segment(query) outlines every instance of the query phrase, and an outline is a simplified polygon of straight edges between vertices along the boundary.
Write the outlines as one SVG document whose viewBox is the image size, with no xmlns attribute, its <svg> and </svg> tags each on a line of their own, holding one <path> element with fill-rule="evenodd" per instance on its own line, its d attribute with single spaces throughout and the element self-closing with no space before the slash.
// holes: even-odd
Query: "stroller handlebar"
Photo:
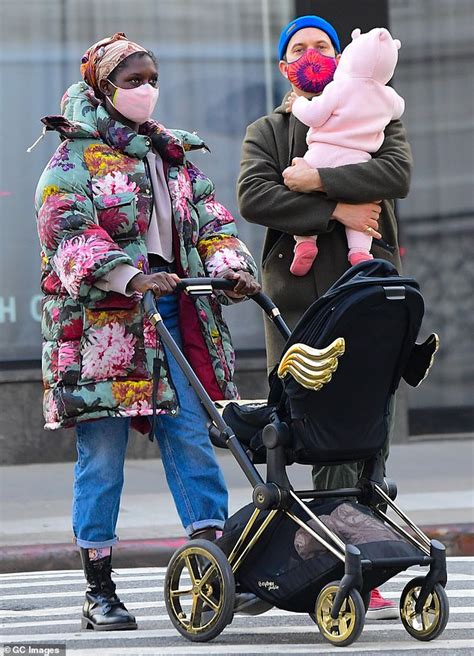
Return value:
<svg viewBox="0 0 474 656">
<path fill-rule="evenodd" d="M 177 291 L 183 291 L 189 295 L 209 295 L 218 290 L 233 290 L 237 281 L 220 278 L 213 278 L 203 277 L 201 278 L 184 278 L 179 281 L 176 287 Z M 278 309 L 270 298 L 262 292 L 259 292 L 249 297 L 258 304 L 275 324 L 285 338 L 289 337 L 290 333 L 283 320 Z M 143 295 L 143 303 L 146 314 L 150 317 L 158 313 L 153 292 L 149 290 Z"/>
</svg>

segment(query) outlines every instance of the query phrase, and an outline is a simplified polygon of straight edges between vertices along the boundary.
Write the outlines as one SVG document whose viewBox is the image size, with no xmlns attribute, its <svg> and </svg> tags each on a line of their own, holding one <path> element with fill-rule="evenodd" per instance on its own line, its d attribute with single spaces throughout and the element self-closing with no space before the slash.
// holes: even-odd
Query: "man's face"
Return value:
<svg viewBox="0 0 474 656">
<path fill-rule="evenodd" d="M 318 51 L 323 55 L 330 57 L 335 57 L 337 62 L 341 56 L 336 54 L 335 49 L 328 35 L 323 31 L 317 28 L 312 27 L 308 27 L 297 31 L 291 38 L 288 43 L 284 60 L 279 61 L 279 68 L 282 75 L 288 79 L 287 68 L 287 64 L 297 60 L 301 57 L 308 48 L 312 48 Z M 313 94 L 303 92 L 292 84 L 292 89 L 299 95 L 309 96 Z"/>
</svg>

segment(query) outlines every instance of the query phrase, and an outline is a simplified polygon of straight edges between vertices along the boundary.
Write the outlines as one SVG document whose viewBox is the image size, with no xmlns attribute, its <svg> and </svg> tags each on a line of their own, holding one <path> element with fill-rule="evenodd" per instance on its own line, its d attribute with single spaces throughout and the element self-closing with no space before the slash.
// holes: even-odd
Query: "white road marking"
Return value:
<svg viewBox="0 0 474 656">
<path fill-rule="evenodd" d="M 129 609 L 137 614 L 137 621 L 148 628 L 130 632 L 112 632 L 100 637 L 118 646 L 100 649 L 100 656 L 195 656 L 202 652 L 205 656 L 243 654 L 341 654 L 341 649 L 324 641 L 307 615 L 293 613 L 274 608 L 258 618 L 236 615 L 233 624 L 225 629 L 223 635 L 229 637 L 233 644 L 211 643 L 199 644 L 186 641 L 173 628 L 164 607 L 162 583 L 167 568 L 128 568 L 120 571 L 116 579 L 122 599 L 139 593 L 146 601 L 126 602 Z M 21 642 L 28 643 L 67 642 L 68 656 L 90 656 L 92 644 L 98 637 L 94 631 L 80 631 L 81 602 L 83 595 L 83 573 L 77 569 L 64 571 L 25 573 L 17 579 L 14 574 L 0 576 L 0 586 L 8 590 L 20 590 L 20 594 L 5 595 L 0 598 L 3 602 L 28 599 L 57 598 L 78 598 L 78 604 L 65 607 L 53 607 L 33 609 L 0 610 L 0 618 L 13 620 L 1 622 L 2 638 L 5 643 Z M 474 641 L 465 637 L 457 639 L 447 638 L 457 632 L 468 631 L 474 626 L 469 615 L 474 615 L 474 605 L 451 606 L 451 618 L 441 639 L 426 643 L 414 640 L 405 631 L 400 621 L 366 622 L 361 640 L 350 647 L 350 654 L 377 653 L 389 651 L 395 653 L 414 652 L 419 653 L 423 650 L 452 652 L 464 650 L 470 654 Z M 474 579 L 473 574 L 459 572 L 459 565 L 456 573 L 448 574 L 447 594 L 450 599 L 473 599 L 474 590 L 460 589 L 460 582 L 471 583 Z M 398 599 L 402 588 L 409 579 L 427 572 L 414 567 L 397 575 L 383 587 L 384 597 Z M 157 643 L 175 638 L 179 644 L 160 647 L 135 646 L 134 640 L 150 639 Z M 276 636 L 273 644 L 242 644 L 241 639 L 248 640 L 252 635 L 265 641 L 265 636 Z M 125 588 L 120 585 L 144 580 L 158 582 L 158 586 Z M 67 585 L 74 588 L 51 593 L 34 592 L 27 595 L 28 589 L 35 588 L 57 589 Z M 451 563 L 474 563 L 473 557 L 448 558 Z M 283 625 L 274 626 L 271 617 L 279 617 Z M 385 633 L 389 642 L 380 642 L 380 633 Z M 293 635 L 296 644 L 287 643 L 287 637 Z M 310 639 L 309 644 L 298 643 L 299 639 Z M 49 629 L 54 632 L 41 634 L 40 630 Z M 22 633 L 21 629 L 29 630 L 33 633 Z M 468 571 L 473 572 L 472 567 L 465 567 Z M 284 643 L 277 642 L 280 635 Z M 77 583 L 79 591 L 73 590 Z"/>
<path fill-rule="evenodd" d="M 58 578 L 75 576 L 80 577 L 84 576 L 82 569 L 69 569 L 65 570 L 20 572 L 6 573 L 0 574 L 0 581 L 14 579 L 42 578 L 45 576 Z M 145 567 L 141 568 L 118 568 L 113 570 L 119 575 L 136 574 L 145 574 L 149 573 L 153 574 L 160 573 L 164 575 L 166 571 L 167 567 Z"/>
<path fill-rule="evenodd" d="M 24 622 L 18 622 L 4 623 L 0 624 L 0 629 L 33 628 L 43 626 L 55 626 L 80 625 L 80 613 L 76 612 L 75 617 L 68 619 L 58 619 Z M 398 630 L 401 626 L 399 620 L 393 620 L 391 624 L 377 622 L 373 624 L 365 624 L 364 633 L 367 631 L 371 632 L 384 630 Z M 304 614 L 299 614 L 301 618 L 308 622 L 310 628 L 295 624 L 285 625 L 278 625 L 282 630 L 277 632 L 284 632 L 283 627 L 290 633 L 294 630 L 301 632 L 305 630 L 311 633 L 311 626 L 314 631 L 314 623 Z M 168 614 L 146 615 L 142 615 L 136 614 L 137 623 L 148 622 L 170 622 Z M 287 619 L 296 618 L 297 614 L 279 610 L 275 612 L 269 611 L 259 617 L 263 618 L 287 616 Z M 447 629 L 456 630 L 471 629 L 474 623 L 470 622 L 461 622 L 449 621 Z M 235 626 L 236 621 L 240 623 L 248 622 L 249 617 L 242 615 L 234 615 L 232 626 Z M 248 632 L 256 630 L 254 626 L 246 626 L 244 631 Z M 474 607 L 470 607 L 468 613 L 474 613 Z M 449 614 L 453 614 L 451 608 Z M 226 634 L 229 629 L 225 629 Z"/>
<path fill-rule="evenodd" d="M 77 585 L 83 588 L 85 584 L 84 576 L 74 579 L 55 580 L 51 578 L 45 579 L 40 582 L 28 582 L 0 584 L 0 589 L 4 590 L 40 587 L 46 587 L 67 585 L 72 586 Z M 118 588 L 124 583 L 142 581 L 146 578 L 147 581 L 164 581 L 165 575 L 160 575 L 150 574 L 145 577 L 140 576 L 114 577 Z M 403 579 L 404 581 L 426 573 L 423 569 L 399 573 L 397 577 L 390 580 L 383 584 L 384 586 L 397 585 L 397 580 Z M 456 581 L 474 581 L 474 574 L 448 574 L 448 583 Z M 190 577 L 182 576 L 184 580 Z M 128 588 L 121 588 L 125 590 Z"/>
<path fill-rule="evenodd" d="M 275 635 L 302 634 L 317 635 L 318 631 L 315 625 L 308 624 L 308 626 L 291 625 L 285 626 L 268 626 L 264 627 L 248 626 L 244 628 L 226 627 L 225 635 L 241 635 L 244 629 L 246 634 L 263 635 Z M 47 633 L 35 635 L 27 634 L 12 634 L 7 637 L 10 642 L 23 642 L 28 641 L 45 643 L 55 641 L 74 640 L 97 641 L 97 634 L 93 631 Z M 178 634 L 174 628 L 164 629 L 159 628 L 135 631 L 126 631 L 108 632 L 106 640 L 134 640 L 138 638 L 173 638 Z M 394 631 L 406 634 L 400 622 L 396 624 L 384 624 L 383 630 Z M 472 622 L 459 622 L 451 627 L 449 622 L 447 628 L 462 630 L 472 629 Z M 381 624 L 370 624 L 364 627 L 364 632 L 380 633 L 382 629 Z"/>
<path fill-rule="evenodd" d="M 0 601 L 9 601 L 46 598 L 63 598 L 66 594 L 68 598 L 70 597 L 84 597 L 84 590 L 60 592 L 53 592 L 47 591 L 39 593 L 34 593 L 14 595 L 6 595 L 0 596 Z M 123 588 L 119 590 L 121 596 L 125 598 L 129 594 L 153 594 L 157 595 L 163 592 L 162 588 L 156 587 L 141 587 L 139 588 Z M 468 590 L 449 589 L 449 582 L 446 590 L 448 597 L 455 598 L 474 598 L 474 589 Z M 400 591 L 384 591 L 383 596 L 389 599 L 398 599 L 400 595 Z"/>
</svg>

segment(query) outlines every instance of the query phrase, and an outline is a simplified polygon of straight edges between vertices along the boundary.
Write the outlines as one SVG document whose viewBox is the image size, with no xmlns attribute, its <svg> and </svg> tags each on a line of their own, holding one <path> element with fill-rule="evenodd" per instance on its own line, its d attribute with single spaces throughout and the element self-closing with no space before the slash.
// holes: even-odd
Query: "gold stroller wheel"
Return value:
<svg viewBox="0 0 474 656">
<path fill-rule="evenodd" d="M 338 646 L 348 646 L 358 639 L 363 629 L 365 618 L 365 608 L 360 594 L 356 589 L 351 590 L 348 596 L 344 601 L 338 616 L 335 620 L 331 617 L 331 612 L 336 594 L 339 588 L 339 582 L 332 582 L 324 587 L 318 596 L 316 603 L 316 608 L 315 619 L 322 636 L 329 642 Z"/>
<path fill-rule="evenodd" d="M 449 602 L 444 588 L 438 583 L 435 584 L 433 589 L 428 596 L 425 602 L 421 613 L 417 614 L 415 608 L 424 581 L 424 577 L 416 577 L 405 586 L 400 599 L 400 614 L 402 622 L 407 632 L 415 638 L 422 641 L 429 641 L 434 639 L 440 635 L 445 629 L 449 616 Z"/>
<path fill-rule="evenodd" d="M 194 642 L 205 642 L 214 639 L 232 621 L 235 596 L 235 583 L 233 573 L 225 555 L 214 543 L 206 540 L 192 540 L 178 549 L 172 557 L 168 566 L 165 579 L 165 604 L 171 621 L 180 634 Z"/>
</svg>

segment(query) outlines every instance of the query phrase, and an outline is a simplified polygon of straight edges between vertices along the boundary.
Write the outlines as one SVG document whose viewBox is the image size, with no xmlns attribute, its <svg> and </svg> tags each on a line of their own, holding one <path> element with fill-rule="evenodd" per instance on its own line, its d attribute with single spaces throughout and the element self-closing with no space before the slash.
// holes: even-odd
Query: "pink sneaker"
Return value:
<svg viewBox="0 0 474 656">
<path fill-rule="evenodd" d="M 294 249 L 294 256 L 293 261 L 290 267 L 290 272 L 296 276 L 304 276 L 309 272 L 318 252 L 316 242 L 312 240 L 299 242 Z"/>
<path fill-rule="evenodd" d="M 374 620 L 381 619 L 399 619 L 399 610 L 395 603 L 384 598 L 382 596 L 378 588 L 374 588 L 371 592 L 370 600 L 368 609 L 366 613 L 366 618 Z"/>
<path fill-rule="evenodd" d="M 353 266 L 361 262 L 373 259 L 373 257 L 370 253 L 366 252 L 357 251 L 353 253 L 349 252 L 348 259 L 351 265 L 352 266 Z"/>
</svg>

